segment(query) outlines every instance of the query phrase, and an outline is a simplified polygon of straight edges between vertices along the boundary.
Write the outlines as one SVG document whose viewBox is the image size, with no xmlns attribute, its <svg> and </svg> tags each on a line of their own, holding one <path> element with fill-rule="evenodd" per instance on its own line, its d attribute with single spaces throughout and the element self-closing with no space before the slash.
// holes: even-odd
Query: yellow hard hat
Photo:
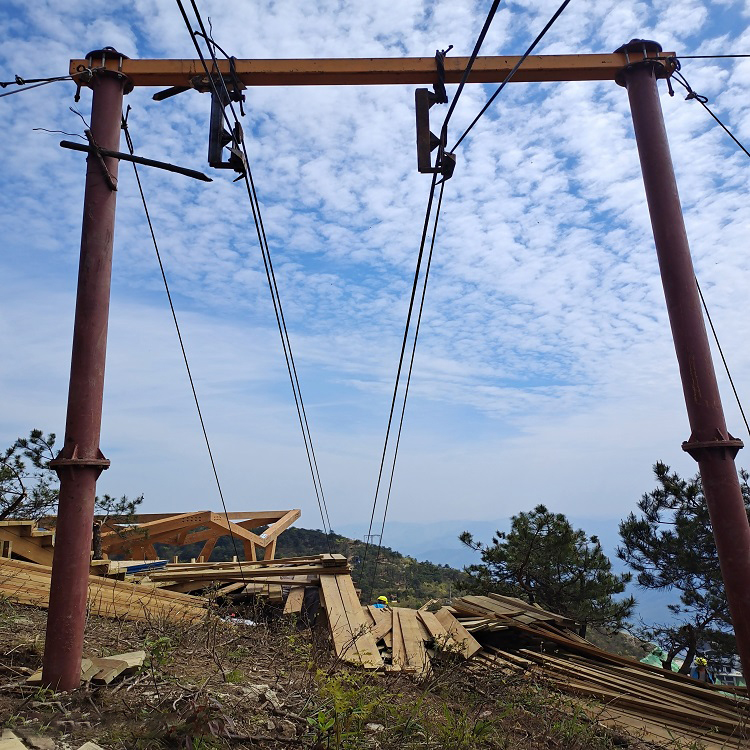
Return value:
<svg viewBox="0 0 750 750">
<path fill-rule="evenodd" d="M 707 666 L 707 659 L 703 657 L 696 657 L 695 662 L 696 666 Z"/>
<path fill-rule="evenodd" d="M 388 604 L 388 600 L 386 596 L 379 596 L 377 599 L 377 601 L 383 602 L 386 604 Z"/>
</svg>

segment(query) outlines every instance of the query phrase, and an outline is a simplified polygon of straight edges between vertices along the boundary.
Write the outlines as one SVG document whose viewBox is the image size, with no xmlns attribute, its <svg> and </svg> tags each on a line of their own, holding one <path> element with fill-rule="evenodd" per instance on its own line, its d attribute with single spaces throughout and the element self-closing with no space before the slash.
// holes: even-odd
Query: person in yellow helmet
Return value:
<svg viewBox="0 0 750 750">
<path fill-rule="evenodd" d="M 380 609 L 389 609 L 389 602 L 386 596 L 379 596 L 375 602 L 374 607 Z"/>
<path fill-rule="evenodd" d="M 707 667 L 707 659 L 704 657 L 697 657 L 692 668 L 691 669 L 690 676 L 702 682 L 714 683 L 713 677 Z"/>
</svg>

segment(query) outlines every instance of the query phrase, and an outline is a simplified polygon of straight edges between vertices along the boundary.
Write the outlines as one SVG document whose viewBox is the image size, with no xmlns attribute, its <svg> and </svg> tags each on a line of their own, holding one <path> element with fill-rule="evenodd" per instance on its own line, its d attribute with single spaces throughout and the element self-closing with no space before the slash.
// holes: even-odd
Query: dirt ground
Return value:
<svg viewBox="0 0 750 750">
<path fill-rule="evenodd" d="M 105 687 L 87 686 L 66 695 L 24 685 L 29 672 L 41 667 L 46 619 L 45 610 L 0 601 L 0 722 L 37 750 L 75 750 L 89 740 L 108 750 L 259 748 L 357 749 L 361 748 L 532 749 L 599 750 L 622 747 L 645 750 L 653 745 L 614 735 L 593 725 L 576 705 L 540 682 L 509 676 L 447 657 L 422 681 L 401 673 L 367 673 L 335 663 L 325 634 L 297 627 L 294 622 L 278 616 L 252 626 L 225 622 L 216 617 L 200 625 L 182 626 L 166 622 L 134 623 L 91 617 L 87 624 L 84 655 L 102 657 L 142 649 L 149 655 L 140 671 Z"/>
</svg>

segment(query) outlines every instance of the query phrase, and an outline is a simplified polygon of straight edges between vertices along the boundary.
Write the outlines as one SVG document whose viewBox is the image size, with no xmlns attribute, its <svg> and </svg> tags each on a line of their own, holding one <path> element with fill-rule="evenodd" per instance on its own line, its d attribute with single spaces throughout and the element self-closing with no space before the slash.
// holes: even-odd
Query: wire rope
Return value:
<svg viewBox="0 0 750 750">
<path fill-rule="evenodd" d="M 315 457 L 313 445 L 292 353 L 291 346 L 281 304 L 270 255 L 270 250 L 261 217 L 260 206 L 251 173 L 246 145 L 243 138 L 240 142 L 245 161 L 245 170 L 243 175 L 246 186 L 266 272 L 275 313 L 291 383 L 312 477 L 325 534 L 329 555 L 333 555 L 331 543 L 332 530 Z M 192 38 L 213 91 L 218 98 L 219 94 L 181 1 L 176 0 Z M 345 605 L 343 609 L 355 649 L 361 633 L 355 630 L 349 616 L 348 609 Z M 195 0 L 190 0 L 205 41 L 209 38 Z M 223 76 L 219 74 L 219 78 L 222 82 L 235 123 L 239 122 Z M 206 41 L 213 63 L 214 69 L 219 72 L 218 63 L 210 42 Z M 344 603 L 344 596 L 337 576 L 333 576 L 340 600 Z M 224 118 L 231 130 L 232 126 L 224 110 Z M 326 520 L 329 526 L 326 531 Z"/>
<path fill-rule="evenodd" d="M 536 47 L 568 5 L 571 0 L 564 0 L 542 30 L 515 65 L 482 108 L 451 149 L 452 152 L 460 145 L 515 74 L 522 64 Z"/>
<path fill-rule="evenodd" d="M 429 226 L 437 181 L 437 172 L 435 172 L 431 183 L 414 278 L 390 408 L 389 415 L 373 501 L 371 515 L 361 567 L 361 572 L 364 577 L 376 509 L 382 483 L 383 474 L 393 421 L 396 402 L 400 385 L 406 347 L 408 342 L 415 299 L 418 287 L 426 239 Z M 441 128 L 441 136 L 437 159 L 437 164 L 441 163 L 447 138 L 447 127 L 459 100 L 467 80 L 496 13 L 500 0 L 493 0 L 477 39 Z M 383 521 L 378 542 L 378 558 L 382 547 L 383 533 L 389 505 L 393 478 L 403 424 L 405 410 L 419 327 L 417 322 L 407 384 L 405 390 L 396 443 L 393 454 L 389 485 L 385 503 Z M 425 274 L 419 314 L 420 321 L 426 290 L 427 274 Z M 430 253 L 431 260 L 435 237 L 433 232 Z M 442 202 L 444 179 L 441 183 L 440 204 Z M 374 583 L 374 573 L 372 574 L 370 592 Z M 377 567 L 377 563 L 372 567 L 375 573 Z"/>
<path fill-rule="evenodd" d="M 208 434 L 205 424 L 181 331 L 178 321 L 164 266 L 137 166 L 133 161 L 132 166 L 139 191 L 161 275 L 178 339 L 180 348 L 188 377 L 202 432 L 208 453 L 217 489 L 220 497 L 235 555 L 237 557 L 241 575 L 244 583 L 246 582 L 242 566 L 239 562 L 239 554 L 236 540 L 232 531 L 224 496 Z M 130 154 L 134 156 L 134 148 L 127 121 L 127 114 L 130 110 L 129 105 L 125 115 L 122 119 L 122 128 L 125 134 L 126 143 Z"/>
<path fill-rule="evenodd" d="M 750 158 L 750 152 L 732 133 L 728 128 L 711 109 L 707 105 L 708 98 L 699 94 L 692 89 L 687 80 L 680 71 L 679 60 L 675 60 L 677 66 L 672 75 L 672 78 L 685 88 L 688 93 L 685 100 L 694 100 L 698 102 L 719 125 L 738 147 Z M 669 91 L 671 95 L 673 91 L 670 83 Z"/>
<path fill-rule="evenodd" d="M 286 364 L 292 386 L 293 394 L 300 424 L 324 531 L 328 537 L 332 532 L 326 501 L 324 496 L 307 417 L 282 306 L 261 214 L 246 147 L 243 139 L 241 146 L 245 160 L 246 169 L 243 175 L 247 190 L 273 304 L 274 312 L 279 330 Z M 202 33 L 194 32 L 188 16 L 181 0 L 176 1 L 202 63 L 214 95 L 221 100 L 221 95 L 216 85 L 215 78 L 221 81 L 235 123 L 239 122 L 226 82 L 219 71 L 218 61 L 212 47 L 213 41 L 207 32 L 196 3 L 190 0 Z M 201 36 L 205 41 L 211 57 L 216 76 L 212 75 L 205 57 L 195 36 Z M 234 127 L 224 109 L 223 116 L 230 130 Z"/>
<path fill-rule="evenodd" d="M 402 405 L 393 460 L 391 467 L 388 487 L 379 538 L 379 542 L 372 573 L 370 586 L 367 598 L 369 601 L 377 576 L 377 569 L 380 558 L 382 543 L 393 483 L 397 456 L 401 438 L 406 406 L 412 374 L 425 300 L 428 280 L 430 271 L 442 202 L 445 182 L 440 183 L 440 189 L 433 227 L 431 242 L 426 265 L 419 308 L 410 358 L 408 373 Z"/>
<path fill-rule="evenodd" d="M 703 308 L 710 326 L 717 348 L 719 352 L 739 409 L 748 434 L 750 436 L 750 425 L 746 416 L 726 359 L 722 348 L 713 322 L 706 303 L 704 296 L 696 276 L 695 280 Z"/>
</svg>

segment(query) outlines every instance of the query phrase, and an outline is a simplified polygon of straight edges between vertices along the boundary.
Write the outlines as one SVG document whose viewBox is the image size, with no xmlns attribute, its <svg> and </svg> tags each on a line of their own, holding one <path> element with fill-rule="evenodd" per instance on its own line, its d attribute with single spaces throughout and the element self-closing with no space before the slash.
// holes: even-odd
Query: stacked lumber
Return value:
<svg viewBox="0 0 750 750">
<path fill-rule="evenodd" d="M 164 618 L 169 620 L 193 622 L 205 618 L 207 602 L 203 599 L 161 589 L 155 585 L 131 583 L 89 575 L 89 583 L 87 607 L 90 614 L 130 620 L 147 621 Z M 49 594 L 51 575 L 51 567 L 0 557 L 0 595 L 18 603 L 29 604 L 45 608 L 49 607 Z"/>
<path fill-rule="evenodd" d="M 536 674 L 550 681 L 561 691 L 584 699 L 579 705 L 591 718 L 606 726 L 659 743 L 666 741 L 697 745 L 709 750 L 746 747 L 750 739 L 750 730 L 745 727 L 750 714 L 750 703 L 744 695 L 727 692 L 730 688 L 698 682 L 685 676 L 600 650 L 573 631 L 572 621 L 516 599 L 492 594 L 487 597 L 473 596 L 454 599 L 451 608 L 463 625 L 485 646 L 476 657 L 481 664 L 508 672 L 520 672 Z"/>
<path fill-rule="evenodd" d="M 310 583 L 317 585 L 321 575 L 349 575 L 350 571 L 346 557 L 339 554 L 323 554 L 309 556 L 249 562 L 185 563 L 172 563 L 153 571 L 146 571 L 140 580 L 155 583 L 165 589 L 185 591 L 196 591 L 207 588 L 215 584 L 243 582 L 250 586 L 257 585 L 298 586 Z M 247 593 L 252 593 L 256 589 L 251 588 Z"/>
<path fill-rule="evenodd" d="M 362 608 L 369 631 L 377 645 L 387 671 L 402 671 L 423 675 L 429 673 L 432 659 L 440 652 L 456 653 L 465 658 L 471 658 L 482 646 L 465 630 L 448 609 L 444 608 L 435 613 L 422 609 L 418 610 L 406 608 L 381 609 L 370 605 Z"/>
<path fill-rule="evenodd" d="M 54 540 L 55 536 L 54 532 L 40 529 L 35 521 L 25 520 L 6 520 L 0 522 L 0 557 L 7 558 L 14 557 L 48 566 L 52 564 Z"/>
</svg>

